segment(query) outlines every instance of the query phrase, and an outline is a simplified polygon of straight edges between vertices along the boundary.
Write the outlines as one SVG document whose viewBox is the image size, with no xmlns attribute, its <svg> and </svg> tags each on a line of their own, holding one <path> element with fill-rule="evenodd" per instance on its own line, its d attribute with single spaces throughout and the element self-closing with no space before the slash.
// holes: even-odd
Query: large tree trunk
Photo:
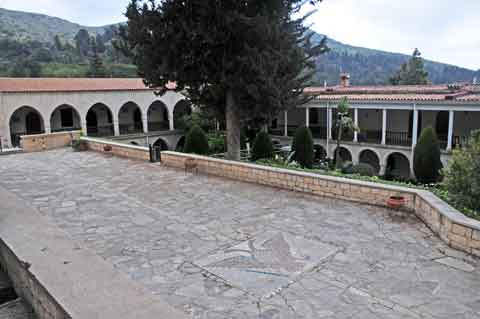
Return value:
<svg viewBox="0 0 480 319">
<path fill-rule="evenodd" d="M 342 166 L 342 160 L 340 156 L 340 149 L 341 143 L 340 145 L 342 138 L 343 128 L 341 124 L 339 124 L 339 127 L 337 135 L 337 147 L 335 151 L 335 165 L 336 169 L 340 169 Z"/>
<path fill-rule="evenodd" d="M 226 116 L 227 138 L 227 151 L 226 158 L 229 160 L 233 160 L 237 161 L 240 160 L 240 152 L 241 144 L 240 140 L 241 134 L 240 118 L 232 91 L 228 89 L 226 96 Z"/>
</svg>

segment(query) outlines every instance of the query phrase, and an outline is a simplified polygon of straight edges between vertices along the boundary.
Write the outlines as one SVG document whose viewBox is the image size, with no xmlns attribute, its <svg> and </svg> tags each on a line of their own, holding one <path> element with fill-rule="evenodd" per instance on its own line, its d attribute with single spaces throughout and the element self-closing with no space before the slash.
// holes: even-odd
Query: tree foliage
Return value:
<svg viewBox="0 0 480 319">
<path fill-rule="evenodd" d="M 355 124 L 351 116 L 350 111 L 350 105 L 347 98 L 345 96 L 340 102 L 337 108 L 337 115 L 335 120 L 334 125 L 337 131 L 337 147 L 335 153 L 335 163 L 337 168 L 342 168 L 342 160 L 340 154 L 341 146 L 341 142 L 343 134 L 354 131 L 359 131 L 359 128 Z"/>
<path fill-rule="evenodd" d="M 201 127 L 197 125 L 193 125 L 186 135 L 186 138 L 184 150 L 185 153 L 190 153 L 202 155 L 206 155 L 209 154 L 209 145 L 208 140 L 206 134 Z"/>
<path fill-rule="evenodd" d="M 252 150 L 252 160 L 254 161 L 262 159 L 270 159 L 274 157 L 274 149 L 272 141 L 269 134 L 264 131 L 260 131 L 257 135 L 254 142 Z"/>
<path fill-rule="evenodd" d="M 472 132 L 472 133 L 468 146 L 463 149 L 455 150 L 447 168 L 444 171 L 446 189 L 448 190 L 452 199 L 462 207 L 465 207 L 474 211 L 480 214 L 480 130 Z"/>
<path fill-rule="evenodd" d="M 400 69 L 390 78 L 390 83 L 393 85 L 424 85 L 429 83 L 428 74 L 425 70 L 424 62 L 420 52 L 417 48 L 415 50 L 410 60 L 402 65 Z"/>
<path fill-rule="evenodd" d="M 439 181 L 440 176 L 440 172 L 443 166 L 441 162 L 441 155 L 440 148 L 437 136 L 433 128 L 429 127 L 423 130 L 414 151 L 414 161 L 413 166 L 416 178 L 420 182 L 424 184 L 435 183 Z"/>
<path fill-rule="evenodd" d="M 292 152 L 295 152 L 294 157 L 295 161 L 297 161 L 302 167 L 307 168 L 312 168 L 315 156 L 314 145 L 312 134 L 309 128 L 301 127 L 297 129 L 294 137 L 292 145 Z"/>
<path fill-rule="evenodd" d="M 92 55 L 90 59 L 90 66 L 88 75 L 91 77 L 105 77 L 106 75 L 106 70 L 104 66 L 103 61 L 98 51 L 96 40 L 93 36 L 90 41 L 90 45 L 92 49 Z"/>
<path fill-rule="evenodd" d="M 218 113 L 226 115 L 228 154 L 229 159 L 239 159 L 241 122 L 265 122 L 279 111 L 305 102 L 302 92 L 314 72 L 314 57 L 326 50 L 325 41 L 316 46 L 311 45 L 311 38 L 303 24 L 304 20 L 291 18 L 305 1 L 297 0 L 246 1 L 228 0 L 223 1 L 209 0 L 143 1 L 132 0 L 127 10 L 128 27 L 123 34 L 127 40 L 140 74 L 150 86 L 162 88 L 171 80 L 178 84 L 177 90 L 186 92 L 194 104 L 200 107 L 214 108 Z M 161 94 L 167 89 L 160 89 Z"/>
</svg>

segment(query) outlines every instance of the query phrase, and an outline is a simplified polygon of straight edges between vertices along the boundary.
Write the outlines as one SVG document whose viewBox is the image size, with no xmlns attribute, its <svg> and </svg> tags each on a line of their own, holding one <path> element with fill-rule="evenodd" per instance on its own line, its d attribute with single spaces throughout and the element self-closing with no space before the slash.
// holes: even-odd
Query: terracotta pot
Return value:
<svg viewBox="0 0 480 319">
<path fill-rule="evenodd" d="M 105 145 L 104 147 L 104 151 L 107 152 L 111 152 L 112 150 L 112 146 L 108 145 Z"/>
<path fill-rule="evenodd" d="M 387 202 L 388 207 L 389 207 L 393 209 L 398 209 L 403 207 L 404 205 L 405 207 L 406 202 L 405 198 L 402 196 L 393 196 L 389 198 Z"/>
</svg>

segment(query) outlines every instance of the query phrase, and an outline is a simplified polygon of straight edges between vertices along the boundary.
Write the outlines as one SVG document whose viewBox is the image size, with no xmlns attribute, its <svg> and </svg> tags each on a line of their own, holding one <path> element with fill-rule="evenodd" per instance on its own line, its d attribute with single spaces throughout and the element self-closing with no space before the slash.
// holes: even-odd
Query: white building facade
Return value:
<svg viewBox="0 0 480 319">
<path fill-rule="evenodd" d="M 0 80 L 0 139 L 4 147 L 19 146 L 20 136 L 27 135 L 77 130 L 81 130 L 88 136 L 118 136 L 132 134 L 143 134 L 156 131 L 175 130 L 176 120 L 191 112 L 190 103 L 184 96 L 171 90 L 161 96 L 156 95 L 154 90 L 146 87 L 140 79 L 15 79 L 5 78 Z"/>
<path fill-rule="evenodd" d="M 306 89 L 306 93 L 315 96 L 311 102 L 300 108 L 284 112 L 274 121 L 272 131 L 280 139 L 286 141 L 293 136 L 295 129 L 300 126 L 306 126 L 310 128 L 314 137 L 317 149 L 326 157 L 333 158 L 336 148 L 336 131 L 334 127 L 337 107 L 342 98 L 347 97 L 351 108 L 351 116 L 359 128 L 359 132 L 348 134 L 341 139 L 341 156 L 346 161 L 370 163 L 381 175 L 390 174 L 407 179 L 413 176 L 413 152 L 423 128 L 431 127 L 436 131 L 442 150 L 442 161 L 445 165 L 450 157 L 452 150 L 465 144 L 472 131 L 480 128 L 480 85 L 459 85 L 396 86 L 358 87 L 343 85 L 332 87 Z"/>
</svg>

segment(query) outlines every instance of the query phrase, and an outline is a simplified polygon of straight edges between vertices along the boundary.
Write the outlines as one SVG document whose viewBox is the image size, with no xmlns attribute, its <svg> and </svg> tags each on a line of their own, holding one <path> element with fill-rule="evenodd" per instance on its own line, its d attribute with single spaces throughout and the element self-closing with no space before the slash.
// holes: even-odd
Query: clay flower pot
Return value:
<svg viewBox="0 0 480 319">
<path fill-rule="evenodd" d="M 404 197 L 405 196 L 397 195 L 396 196 L 392 196 L 388 199 L 387 204 L 389 208 L 395 209 L 399 209 L 406 205 L 406 201 Z"/>
<path fill-rule="evenodd" d="M 112 146 L 108 145 L 105 145 L 104 147 L 104 151 L 107 152 L 111 152 L 112 150 Z"/>
</svg>

